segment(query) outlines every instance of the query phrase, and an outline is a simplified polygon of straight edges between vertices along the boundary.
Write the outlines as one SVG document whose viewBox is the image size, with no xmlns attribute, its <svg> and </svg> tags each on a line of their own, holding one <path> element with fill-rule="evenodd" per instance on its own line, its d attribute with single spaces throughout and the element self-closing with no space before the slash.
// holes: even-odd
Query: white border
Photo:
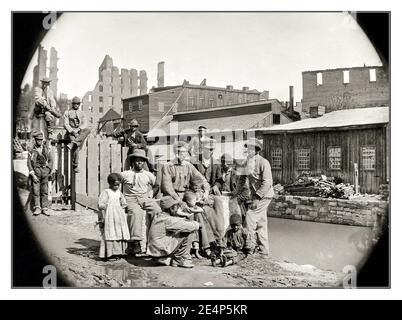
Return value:
<svg viewBox="0 0 402 320">
<path fill-rule="evenodd" d="M 4 49 L 0 51 L 3 64 L 1 81 L 2 95 L 2 122 L 0 129 L 3 140 L 0 161 L 0 175 L 3 179 L 1 186 L 2 219 L 0 225 L 0 240 L 2 260 L 0 267 L 0 299 L 148 299 L 321 299 L 394 299 L 401 298 L 401 255 L 402 215 L 397 195 L 402 194 L 401 189 L 397 182 L 400 178 L 400 170 L 397 166 L 401 153 L 398 141 L 401 127 L 398 122 L 402 119 L 400 88 L 400 75 L 401 67 L 399 57 L 401 57 L 400 35 L 402 16 L 396 1 L 386 0 L 378 1 L 334 1 L 330 3 L 326 1 L 278 1 L 274 3 L 255 0 L 242 1 L 238 0 L 222 1 L 206 0 L 195 2 L 172 0 L 167 1 L 161 0 L 142 0 L 131 3 L 125 0 L 116 0 L 112 1 L 98 0 L 95 6 L 93 1 L 82 2 L 82 0 L 36 1 L 20 0 L 22 1 L 1 1 L 1 11 L 2 37 Z M 9 61 L 11 61 L 11 11 L 61 11 L 65 10 L 90 11 L 95 9 L 103 11 L 113 10 L 132 11 L 144 10 L 148 11 L 201 10 L 222 11 L 229 10 L 249 11 L 253 10 L 262 11 L 310 11 L 318 10 L 337 11 L 391 11 L 392 31 L 392 108 L 392 158 L 393 162 L 392 171 L 392 193 L 393 197 L 392 218 L 391 289 L 378 290 L 366 289 L 353 290 L 289 289 L 245 289 L 176 289 L 172 290 L 162 289 L 117 290 L 77 289 L 40 290 L 32 289 L 11 289 L 11 252 L 10 187 L 9 182 L 11 178 L 10 153 L 11 130 L 10 125 L 11 78 Z"/>
</svg>

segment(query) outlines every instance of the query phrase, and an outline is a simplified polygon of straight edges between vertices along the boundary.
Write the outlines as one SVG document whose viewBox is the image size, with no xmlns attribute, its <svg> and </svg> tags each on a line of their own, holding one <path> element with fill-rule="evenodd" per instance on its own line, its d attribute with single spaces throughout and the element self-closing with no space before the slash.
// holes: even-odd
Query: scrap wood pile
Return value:
<svg viewBox="0 0 402 320">
<path fill-rule="evenodd" d="M 343 183 L 341 179 L 332 177 L 327 177 L 323 175 L 318 177 L 313 177 L 306 173 L 302 173 L 297 179 L 294 183 L 284 186 L 285 192 L 292 195 L 315 197 L 331 198 L 348 199 L 354 195 L 354 186 L 352 185 Z"/>
</svg>

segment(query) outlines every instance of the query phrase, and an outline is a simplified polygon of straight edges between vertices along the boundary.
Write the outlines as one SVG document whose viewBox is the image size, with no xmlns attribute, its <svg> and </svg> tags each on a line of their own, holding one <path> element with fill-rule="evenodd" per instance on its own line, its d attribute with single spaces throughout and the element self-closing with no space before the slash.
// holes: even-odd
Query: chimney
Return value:
<svg viewBox="0 0 402 320">
<path fill-rule="evenodd" d="M 289 86 L 289 109 L 290 113 L 293 113 L 294 109 L 294 88 L 293 86 Z"/>
<path fill-rule="evenodd" d="M 233 90 L 233 85 L 227 85 L 226 88 L 228 90 Z"/>
<path fill-rule="evenodd" d="M 164 66 L 165 62 L 163 61 L 162 61 L 158 63 L 157 70 L 157 88 L 164 87 Z"/>
<path fill-rule="evenodd" d="M 241 90 L 245 91 L 249 91 L 249 87 L 246 86 L 241 88 L 243 89 Z"/>
</svg>

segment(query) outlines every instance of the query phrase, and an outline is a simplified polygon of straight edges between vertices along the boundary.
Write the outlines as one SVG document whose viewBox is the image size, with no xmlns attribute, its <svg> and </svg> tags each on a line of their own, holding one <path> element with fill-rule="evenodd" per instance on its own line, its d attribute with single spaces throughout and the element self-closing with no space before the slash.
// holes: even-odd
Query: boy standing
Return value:
<svg viewBox="0 0 402 320">
<path fill-rule="evenodd" d="M 144 170 L 145 162 L 148 162 L 145 151 L 141 149 L 135 149 L 132 154 L 129 155 L 130 166 L 130 170 L 124 171 L 121 174 L 123 186 L 123 193 L 127 201 L 128 211 L 127 220 L 130 233 L 130 240 L 128 248 L 128 252 L 134 254 L 140 254 L 145 253 L 146 247 L 145 231 L 143 227 L 144 219 L 147 228 L 149 224 L 150 217 L 146 217 L 146 213 L 143 208 L 148 199 L 152 198 L 153 194 L 151 194 L 156 181 L 156 177 L 148 171 Z"/>
</svg>

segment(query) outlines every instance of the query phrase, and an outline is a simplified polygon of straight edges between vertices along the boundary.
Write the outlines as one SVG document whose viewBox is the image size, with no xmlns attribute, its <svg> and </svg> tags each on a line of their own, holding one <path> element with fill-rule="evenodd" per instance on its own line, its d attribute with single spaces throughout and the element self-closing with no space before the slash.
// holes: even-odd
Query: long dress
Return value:
<svg viewBox="0 0 402 320">
<path fill-rule="evenodd" d="M 130 238 L 126 215 L 123 208 L 127 206 L 126 200 L 120 190 L 114 191 L 110 189 L 105 189 L 101 194 L 98 201 L 98 207 L 103 213 L 104 227 L 101 231 L 101 241 L 99 253 L 99 258 L 106 258 L 117 255 L 126 255 L 127 242 Z"/>
</svg>

